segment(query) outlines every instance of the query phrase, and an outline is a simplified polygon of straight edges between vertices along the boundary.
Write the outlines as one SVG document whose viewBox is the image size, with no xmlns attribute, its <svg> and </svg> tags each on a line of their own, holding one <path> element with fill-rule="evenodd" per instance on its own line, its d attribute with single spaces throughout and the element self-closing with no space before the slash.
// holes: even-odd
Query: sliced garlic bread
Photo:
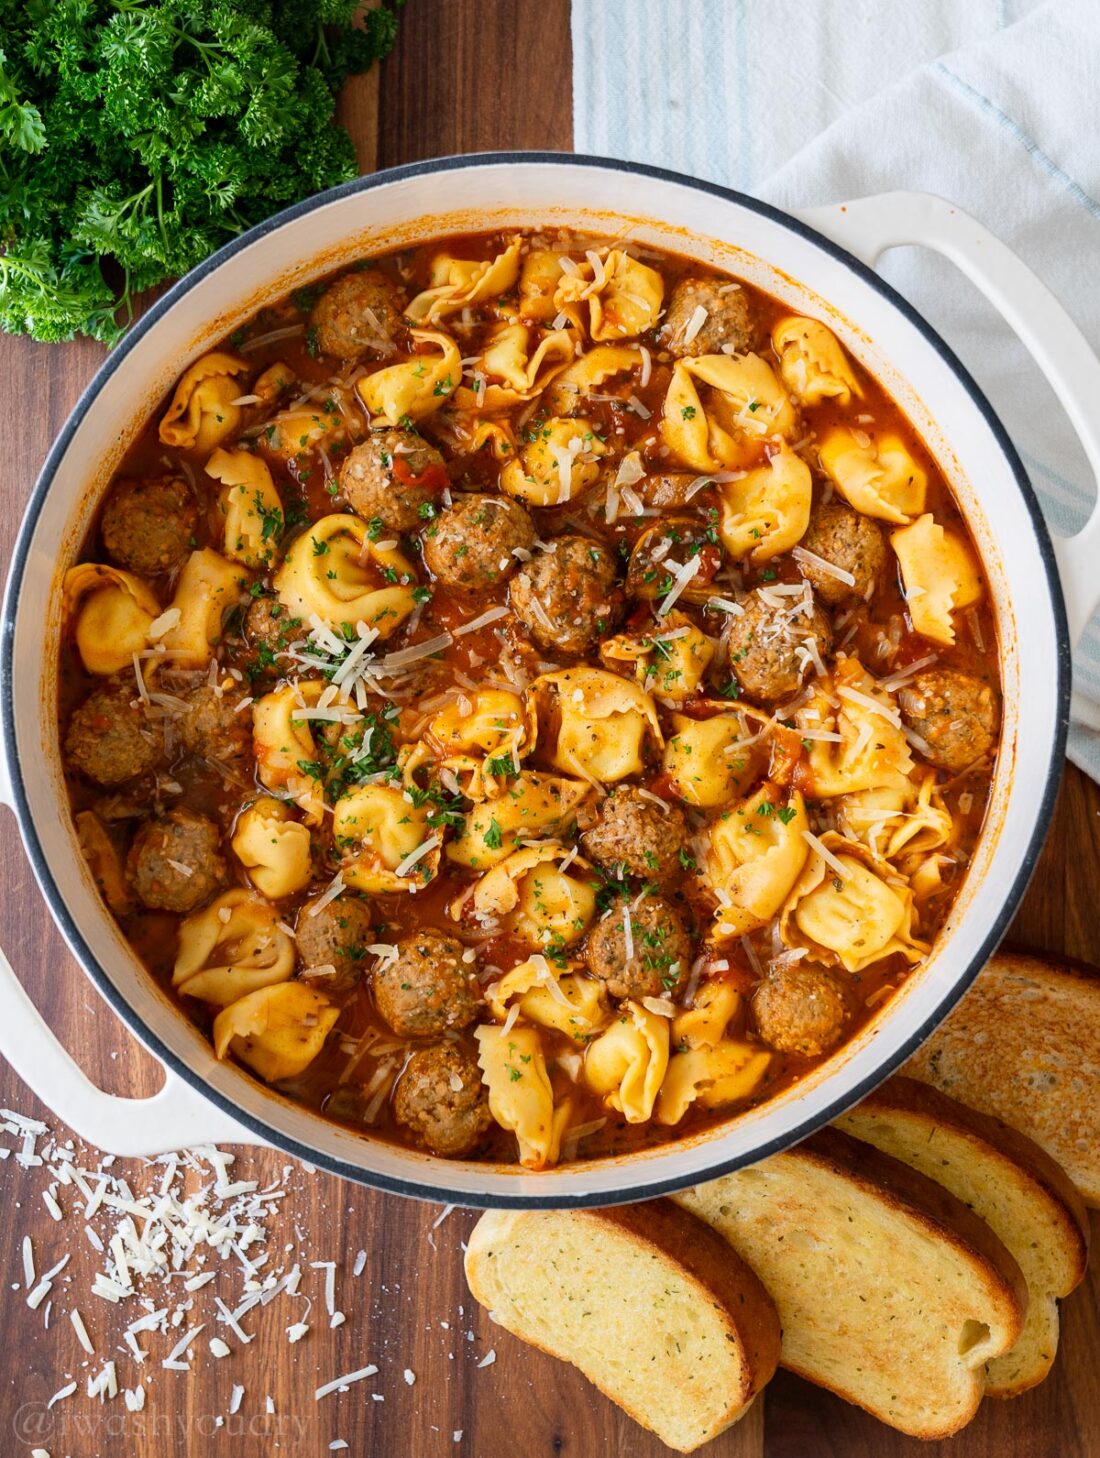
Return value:
<svg viewBox="0 0 1100 1458">
<path fill-rule="evenodd" d="M 939 1185 L 870 1146 L 833 1130 L 824 1130 L 793 1149 L 674 1197 L 683 1206 L 706 1219 L 757 1272 L 777 1304 L 783 1333 L 781 1364 L 860 1406 L 902 1432 L 929 1439 L 950 1435 L 971 1419 L 984 1393 L 985 1362 L 1009 1350 L 1019 1338 L 1027 1292 L 1019 1267 L 988 1227 Z"/>
<path fill-rule="evenodd" d="M 903 1069 L 906 1074 L 933 1085 L 972 1108 L 994 1115 L 1039 1144 L 1065 1171 L 1088 1205 L 1100 1208 L 1100 973 L 1055 958 L 1000 952 L 992 958 L 958 1006 Z"/>
<path fill-rule="evenodd" d="M 1058 1297 L 1068 1295 L 1083 1279 L 1087 1266 L 1089 1233 L 1085 1208 L 1065 1173 L 1037 1144 L 991 1116 L 970 1109 L 932 1087 L 909 1078 L 894 1077 L 835 1122 L 838 1128 L 867 1142 L 941 1184 L 983 1220 L 1017 1260 L 1028 1286 L 1028 1306 L 1021 1334 L 1012 1349 L 987 1363 L 986 1394 L 1011 1397 L 1043 1381 L 1055 1357 L 1059 1330 Z"/>
<path fill-rule="evenodd" d="M 757 1277 L 706 1224 L 665 1199 L 607 1210 L 486 1212 L 471 1233 L 465 1259 L 466 1276 L 474 1298 L 489 1309 L 494 1320 L 525 1341 L 577 1366 L 597 1387 L 672 1449 L 689 1453 L 736 1421 L 776 1370 L 780 1337 L 776 1308 Z"/>
</svg>

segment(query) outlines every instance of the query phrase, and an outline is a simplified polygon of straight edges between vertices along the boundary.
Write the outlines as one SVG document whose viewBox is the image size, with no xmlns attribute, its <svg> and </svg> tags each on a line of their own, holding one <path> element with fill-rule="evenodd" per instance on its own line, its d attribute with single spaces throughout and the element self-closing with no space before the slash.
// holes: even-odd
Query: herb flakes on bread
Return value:
<svg viewBox="0 0 1100 1458">
<path fill-rule="evenodd" d="M 1011 1350 L 987 1363 L 986 1395 L 1010 1397 L 1038 1384 L 1048 1373 L 1057 1350 L 1059 1327 L 1058 1298 L 1069 1294 L 1085 1278 L 1090 1234 L 1084 1205 L 1065 1173 L 1036 1143 L 991 1116 L 974 1111 L 926 1084 L 901 1076 L 891 1079 L 835 1122 L 837 1127 L 911 1166 L 949 1190 L 990 1227 L 1017 1260 L 1028 1284 L 1028 1307 L 1021 1335 Z"/>
<path fill-rule="evenodd" d="M 690 1453 L 739 1419 L 774 1372 L 779 1356 L 780 1334 L 776 1308 L 758 1278 L 703 1221 L 664 1199 L 605 1210 L 485 1212 L 471 1233 L 464 1262 L 470 1290 L 496 1322 L 525 1341 L 577 1366 L 600 1390 L 673 1449 Z"/>
<path fill-rule="evenodd" d="M 708 1221 L 760 1276 L 778 1307 L 783 1333 L 782 1365 L 860 1406 L 902 1432 L 925 1438 L 946 1437 L 971 1420 L 985 1390 L 985 1363 L 1011 1349 L 1019 1337 L 1027 1301 L 1026 1284 L 1015 1260 L 981 1220 L 939 1185 L 866 1144 L 830 1129 L 779 1155 L 676 1196 L 677 1202 Z"/>
</svg>

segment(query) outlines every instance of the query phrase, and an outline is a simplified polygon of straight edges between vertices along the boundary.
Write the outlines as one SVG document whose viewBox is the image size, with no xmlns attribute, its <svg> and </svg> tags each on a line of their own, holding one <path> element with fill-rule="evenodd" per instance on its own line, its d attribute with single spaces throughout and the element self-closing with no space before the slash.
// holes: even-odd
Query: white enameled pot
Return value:
<svg viewBox="0 0 1100 1458">
<path fill-rule="evenodd" d="M 1046 830 L 1062 762 L 1068 703 L 1070 646 L 1100 596 L 1100 512 L 1079 537 L 1052 547 L 1025 474 L 1002 426 L 950 349 L 870 268 L 884 249 L 918 243 L 948 255 L 987 294 L 1026 343 L 1063 402 L 1098 474 L 1100 365 L 1058 302 L 1021 262 L 974 220 L 935 196 L 896 193 L 790 216 L 730 191 L 647 168 L 587 157 L 495 153 L 419 164 L 368 177 L 299 204 L 227 246 L 173 288 L 136 326 L 99 371 L 48 457 L 15 547 L 4 608 L 0 692 L 7 780 L 1 796 L 13 808 L 40 887 L 70 947 L 99 992 L 167 1069 L 164 1089 L 148 1101 L 109 1097 L 91 1085 L 46 1027 L 5 962 L 0 969 L 0 1051 L 47 1104 L 80 1135 L 105 1150 L 140 1155 L 211 1140 L 267 1142 L 355 1180 L 412 1195 L 481 1206 L 607 1203 L 664 1192 L 756 1160 L 803 1137 L 858 1099 L 906 1058 L 959 998 L 1003 933 L 1026 884 Z M 213 1056 L 210 1046 L 142 969 L 103 907 L 80 854 L 66 807 L 54 722 L 61 572 L 74 558 L 100 492 L 147 415 L 189 362 L 266 303 L 358 257 L 449 233 L 558 224 L 683 253 L 742 275 L 797 310 L 822 318 L 899 400 L 945 470 L 985 559 L 999 626 L 1005 699 L 1004 736 L 985 834 L 934 956 L 859 1036 L 796 1088 L 717 1130 L 652 1151 L 535 1174 L 500 1166 L 440 1159 L 375 1141 L 330 1124 Z"/>
</svg>

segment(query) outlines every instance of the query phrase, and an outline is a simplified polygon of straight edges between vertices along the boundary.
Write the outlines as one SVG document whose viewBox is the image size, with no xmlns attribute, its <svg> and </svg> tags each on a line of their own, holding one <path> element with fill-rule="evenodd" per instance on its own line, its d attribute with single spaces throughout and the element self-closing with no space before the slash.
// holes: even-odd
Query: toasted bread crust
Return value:
<svg viewBox="0 0 1100 1458">
<path fill-rule="evenodd" d="M 749 1265 L 704 1221 L 666 1198 L 642 1203 L 590 1211 L 591 1216 L 677 1261 L 732 1316 L 746 1372 L 741 1401 L 746 1404 L 771 1379 L 780 1361 L 781 1335 L 778 1312 L 763 1283 Z"/>
<path fill-rule="evenodd" d="M 1033 1140 L 995 1116 L 971 1108 L 929 1084 L 898 1073 L 862 1100 L 861 1107 L 886 1113 L 895 1110 L 923 1115 L 969 1138 L 989 1146 L 991 1150 L 1021 1167 L 1046 1193 L 1069 1246 L 1076 1246 L 1075 1279 L 1059 1295 L 1068 1295 L 1086 1275 L 1090 1244 L 1090 1227 L 1086 1207 L 1075 1186 L 1058 1162 Z"/>
<path fill-rule="evenodd" d="M 1072 960 L 1022 952 L 1001 952 L 992 957 L 960 1004 L 905 1066 L 905 1073 L 962 1101 L 969 1107 L 1003 1119 L 1036 1143 L 1065 1170 L 1087 1205 L 1100 1207 L 1100 994 L 1100 970 Z"/>
</svg>

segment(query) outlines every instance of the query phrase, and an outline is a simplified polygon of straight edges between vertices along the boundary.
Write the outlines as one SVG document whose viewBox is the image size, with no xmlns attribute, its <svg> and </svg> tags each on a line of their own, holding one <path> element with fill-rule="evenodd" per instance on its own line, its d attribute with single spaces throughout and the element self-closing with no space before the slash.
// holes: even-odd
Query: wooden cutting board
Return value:
<svg viewBox="0 0 1100 1458">
<path fill-rule="evenodd" d="M 224 1450 L 239 1458 L 324 1454 L 341 1439 L 351 1455 L 391 1458 L 629 1455 L 650 1458 L 665 1452 L 568 1368 L 521 1346 L 472 1307 L 461 1273 L 461 1242 L 473 1218 L 458 1210 L 433 1230 L 440 1209 L 377 1194 L 296 1168 L 282 1212 L 271 1221 L 270 1250 L 294 1245 L 295 1259 L 337 1262 L 337 1303 L 348 1319 L 330 1331 L 324 1312 L 322 1272 L 307 1272 L 303 1284 L 317 1300 L 310 1332 L 294 1345 L 284 1330 L 302 1311 L 278 1300 L 249 1319 L 253 1343 L 218 1362 L 207 1351 L 208 1328 L 196 1342 L 191 1372 L 162 1370 L 171 1339 L 152 1337 L 142 1374 L 118 1352 L 121 1381 L 147 1380 L 146 1410 L 130 1414 L 119 1399 L 102 1407 L 83 1394 L 86 1378 L 119 1344 L 123 1327 L 139 1313 L 101 1301 L 87 1290 L 99 1265 L 75 1214 L 54 1225 L 41 1203 L 42 1174 L 9 1158 L 0 1167 L 0 1329 L 7 1361 L 0 1382 L 0 1452 L 89 1458 L 126 1451 L 134 1458 Z M 376 75 L 351 83 L 341 110 L 355 135 L 363 171 L 462 150 L 571 148 L 569 0 L 408 0 L 396 51 Z M 837 1399 L 781 1372 L 745 1420 L 705 1450 L 715 1458 L 1056 1458 L 1097 1458 L 1100 1446 L 1100 1277 L 1095 1275 L 1065 1305 L 1064 1339 L 1052 1379 L 1011 1404 L 987 1402 L 972 1426 L 954 1440 L 927 1445 L 903 1438 Z M 156 1067 L 107 1011 L 66 950 L 36 892 L 11 816 L 0 817 L 0 942 L 56 1031 L 104 1089 L 146 1095 L 159 1085 Z M 1018 942 L 1100 962 L 1100 790 L 1070 767 L 1040 867 L 1012 933 Z M 104 354 L 96 345 L 44 346 L 0 336 L 0 374 L 6 394 L 1 533 L 7 548 L 46 450 Z M 39 1272 L 72 1252 L 49 1331 L 25 1303 L 20 1247 L 26 1232 L 32 1233 Z M 286 1161 L 279 1154 L 241 1151 L 233 1176 L 278 1181 Z M 51 1120 L 7 1068 L 0 1070 L 0 1104 Z M 378 1376 L 316 1402 L 317 1386 L 372 1362 Z M 65 1312 L 80 1307 L 98 1353 L 88 1369 Z M 44 1409 L 69 1372 L 81 1384 L 76 1396 Z M 188 1320 L 214 1320 L 201 1291 Z M 229 1413 L 234 1384 L 245 1387 L 237 1414 Z M 359 1250 L 368 1254 L 360 1277 L 351 1274 Z"/>
</svg>

